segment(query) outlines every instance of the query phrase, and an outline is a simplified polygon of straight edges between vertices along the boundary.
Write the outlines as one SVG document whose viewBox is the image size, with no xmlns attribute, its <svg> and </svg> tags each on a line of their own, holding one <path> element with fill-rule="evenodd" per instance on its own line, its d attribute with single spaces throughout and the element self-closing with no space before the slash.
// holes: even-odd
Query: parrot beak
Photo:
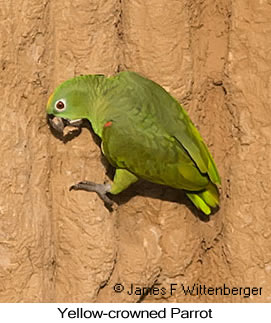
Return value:
<svg viewBox="0 0 271 323">
<path fill-rule="evenodd" d="M 59 133 L 65 135 L 64 131 L 65 127 L 69 128 L 67 132 L 71 132 L 71 130 L 75 130 L 79 128 L 82 125 L 83 121 L 82 119 L 77 119 L 71 120 L 59 117 L 57 117 L 53 115 L 48 115 L 48 120 L 51 127 Z"/>
<path fill-rule="evenodd" d="M 60 117 L 56 117 L 52 115 L 49 115 L 48 118 L 49 123 L 51 127 L 57 131 L 57 132 L 62 133 L 65 126 L 63 119 Z"/>
<path fill-rule="evenodd" d="M 48 115 L 48 119 L 50 126 L 54 129 L 59 133 L 62 133 L 65 126 L 63 119 L 60 117 L 56 117 L 52 115 Z"/>
</svg>

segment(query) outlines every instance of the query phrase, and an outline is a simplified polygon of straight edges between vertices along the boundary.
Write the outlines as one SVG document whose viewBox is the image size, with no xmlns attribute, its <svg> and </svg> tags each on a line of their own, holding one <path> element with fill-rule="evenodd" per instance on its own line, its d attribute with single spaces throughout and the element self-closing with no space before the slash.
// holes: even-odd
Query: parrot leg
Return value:
<svg viewBox="0 0 271 323">
<path fill-rule="evenodd" d="M 119 169 L 121 168 L 117 169 L 116 170 L 111 188 L 109 192 L 114 195 L 118 194 L 130 186 L 130 185 L 138 180 L 138 177 L 132 173 L 125 169 Z"/>
<path fill-rule="evenodd" d="M 83 181 L 71 186 L 69 190 L 83 190 L 91 192 L 96 192 L 106 205 L 110 207 L 113 205 L 113 201 L 105 194 L 110 193 L 115 195 L 118 194 L 124 190 L 133 183 L 137 181 L 138 180 L 137 176 L 136 176 L 125 169 L 116 169 L 113 182 L 112 184 L 108 183 L 102 184 L 98 184 L 93 182 L 87 181 Z"/>
<path fill-rule="evenodd" d="M 83 190 L 91 192 L 96 192 L 99 196 L 104 202 L 104 203 L 110 207 L 113 205 L 113 201 L 105 194 L 108 192 L 110 192 L 111 187 L 111 183 L 99 184 L 93 182 L 87 181 L 83 181 L 71 186 L 70 189 L 71 190 Z"/>
</svg>

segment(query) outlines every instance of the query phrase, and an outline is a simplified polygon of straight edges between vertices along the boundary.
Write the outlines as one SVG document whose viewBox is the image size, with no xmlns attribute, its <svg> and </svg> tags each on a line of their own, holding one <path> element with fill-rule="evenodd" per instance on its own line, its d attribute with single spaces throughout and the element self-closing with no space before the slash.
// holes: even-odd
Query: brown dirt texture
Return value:
<svg viewBox="0 0 271 323">
<path fill-rule="evenodd" d="M 1 128 L 0 146 L 1 174 L 0 199 L 0 302 L 271 302 L 271 147 L 271 36 L 271 0 L 229 0 L 60 0 L 0 1 L 0 50 Z M 69 192 L 69 186 L 81 180 L 100 182 L 108 180 L 99 147 L 87 128 L 80 135 L 65 143 L 53 136 L 47 124 L 45 109 L 49 95 L 59 83 L 76 75 L 100 73 L 110 75 L 122 70 L 133 70 L 159 83 L 183 104 L 210 148 L 222 177 L 221 209 L 206 221 L 200 218 L 194 208 L 180 191 L 147 183 L 137 183 L 115 198 L 118 207 L 110 214 L 96 194 L 80 191 Z M 215 288 L 219 286 L 261 288 L 261 295 L 219 295 L 203 294 L 185 295 L 183 288 L 195 284 Z M 139 288 L 151 288 L 147 296 L 127 293 L 131 284 Z M 122 293 L 114 292 L 114 285 L 121 282 L 125 289 Z M 166 289 L 166 294 L 152 292 L 154 287 Z M 176 291 L 169 293 L 171 284 L 177 284 Z"/>
</svg>

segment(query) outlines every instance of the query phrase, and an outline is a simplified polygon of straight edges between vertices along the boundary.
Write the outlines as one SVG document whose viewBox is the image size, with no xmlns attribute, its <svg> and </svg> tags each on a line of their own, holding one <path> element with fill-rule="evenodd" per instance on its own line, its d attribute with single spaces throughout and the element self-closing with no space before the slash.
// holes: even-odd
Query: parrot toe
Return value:
<svg viewBox="0 0 271 323">
<path fill-rule="evenodd" d="M 111 187 L 112 186 L 108 183 L 102 184 L 98 184 L 93 182 L 87 181 L 82 181 L 78 183 L 71 186 L 69 190 L 83 190 L 91 192 L 96 192 L 100 198 L 104 201 L 105 205 L 112 208 L 113 202 L 106 194 L 107 193 L 110 191 Z"/>
</svg>

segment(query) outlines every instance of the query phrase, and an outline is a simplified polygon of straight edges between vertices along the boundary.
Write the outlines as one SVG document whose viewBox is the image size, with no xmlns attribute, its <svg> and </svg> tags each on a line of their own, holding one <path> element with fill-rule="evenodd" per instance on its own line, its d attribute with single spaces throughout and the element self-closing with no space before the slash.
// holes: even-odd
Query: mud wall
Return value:
<svg viewBox="0 0 271 323">
<path fill-rule="evenodd" d="M 171 302 L 264 302 L 271 301 L 271 239 L 270 166 L 271 40 L 271 1 L 189 0 L 135 0 L 131 1 L 123 0 L 26 0 L 0 2 L 0 56 L 1 122 L 0 153 L 1 171 L 0 202 L 0 302 L 120 302 L 124 301 Z M 208 144 L 214 156 L 222 177 L 221 209 L 207 221 L 203 221 L 180 192 L 143 183 L 135 185 L 115 199 L 119 206 L 110 214 L 95 193 L 68 191 L 69 186 L 83 179 L 101 182 L 107 179 L 106 170 L 100 159 L 100 150 L 87 129 L 79 136 L 65 144 L 51 135 L 45 117 L 45 107 L 49 94 L 60 82 L 76 75 L 97 73 L 112 74 L 125 69 L 133 70 L 160 83 L 183 103 Z M 215 287 L 225 284 L 230 287 L 262 287 L 262 296 L 240 296 L 184 295 L 180 285 L 191 286 L 195 283 Z M 178 284 L 174 294 L 141 296 L 114 292 L 113 285 L 121 282 L 127 290 L 131 284 L 141 287 L 150 287 L 157 284 L 168 289 L 171 283 Z"/>
</svg>

